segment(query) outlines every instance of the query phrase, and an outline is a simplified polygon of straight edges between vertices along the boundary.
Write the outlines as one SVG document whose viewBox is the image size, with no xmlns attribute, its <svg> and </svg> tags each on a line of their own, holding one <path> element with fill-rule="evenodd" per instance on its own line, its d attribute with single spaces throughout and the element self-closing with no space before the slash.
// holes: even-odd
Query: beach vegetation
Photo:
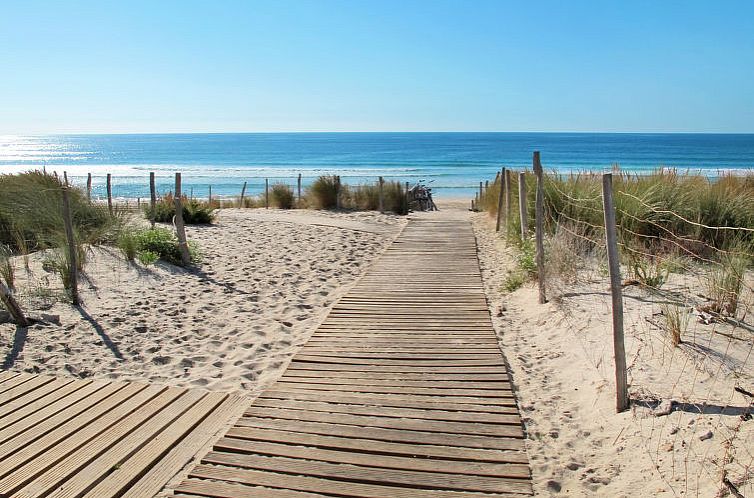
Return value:
<svg viewBox="0 0 754 498">
<path fill-rule="evenodd" d="M 678 347 L 682 342 L 682 338 L 688 328 L 689 320 L 689 315 L 687 308 L 673 304 L 663 304 L 661 307 L 664 320 L 664 324 L 670 340 L 673 347 Z"/>
<path fill-rule="evenodd" d="M 15 290 L 15 269 L 12 258 L 13 254 L 9 246 L 0 243 L 0 278 L 10 290 Z"/>
<path fill-rule="evenodd" d="M 180 251 L 176 235 L 168 229 L 158 227 L 156 228 L 143 230 L 135 232 L 133 236 L 135 240 L 136 254 L 140 261 L 150 261 L 155 254 L 159 259 L 178 266 L 182 266 Z M 191 262 L 197 262 L 200 258 L 198 250 L 195 244 L 189 242 L 189 251 Z M 142 255 L 144 252 L 152 254 Z"/>
<path fill-rule="evenodd" d="M 724 255 L 720 264 L 711 268 L 707 274 L 705 279 L 707 295 L 711 302 L 707 310 L 719 314 L 734 316 L 738 308 L 739 300 L 744 284 L 744 276 L 751 262 L 747 257 L 732 252 Z"/>
<path fill-rule="evenodd" d="M 307 189 L 307 196 L 309 199 L 309 204 L 316 209 L 332 209 L 336 208 L 338 201 L 339 182 L 337 176 L 333 175 L 324 175 L 317 178 Z"/>
<path fill-rule="evenodd" d="M 136 234 L 132 229 L 123 229 L 119 235 L 117 242 L 118 249 L 120 250 L 126 260 L 130 262 L 134 262 L 139 252 Z"/>
<path fill-rule="evenodd" d="M 28 254 L 29 252 L 58 246 L 58 240 L 64 236 L 64 225 L 62 211 L 62 194 L 63 182 L 57 175 L 36 171 L 30 171 L 25 173 L 0 175 L 0 243 L 10 246 L 14 253 Z M 85 193 L 78 189 L 71 187 L 69 196 L 74 230 L 81 243 L 88 244 L 111 242 L 116 238 L 119 229 L 126 217 L 125 210 L 115 209 L 111 214 L 105 205 L 89 202 Z"/>
<path fill-rule="evenodd" d="M 216 212 L 216 207 L 215 202 L 211 203 L 202 200 L 192 199 L 184 195 L 181 197 L 183 218 L 185 224 L 210 224 L 215 220 Z M 175 203 L 175 197 L 171 192 L 156 201 L 154 208 L 150 205 L 146 205 L 145 210 L 145 215 L 147 219 L 157 222 L 172 223 L 176 212 Z"/>
<path fill-rule="evenodd" d="M 276 183 L 272 185 L 271 192 L 271 200 L 273 206 L 282 209 L 292 209 L 295 205 L 295 199 L 293 189 L 288 185 L 284 183 Z"/>
</svg>

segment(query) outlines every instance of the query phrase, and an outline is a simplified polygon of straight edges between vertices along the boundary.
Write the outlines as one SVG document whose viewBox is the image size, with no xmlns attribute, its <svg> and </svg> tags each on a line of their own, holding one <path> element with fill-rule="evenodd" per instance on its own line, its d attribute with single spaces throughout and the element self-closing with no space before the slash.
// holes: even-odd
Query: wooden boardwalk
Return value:
<svg viewBox="0 0 754 498">
<path fill-rule="evenodd" d="M 226 422 L 237 416 L 249 399 L 235 395 L 136 383 L 73 379 L 0 371 L 0 497 L 82 497 L 102 498 L 116 496 L 147 498 L 155 495 L 224 427 Z"/>
<path fill-rule="evenodd" d="M 454 220 L 444 213 L 414 217 L 385 254 L 340 302 L 294 359 L 283 377 L 258 399 L 192 471 L 175 492 L 181 496 L 252 498 L 299 498 L 328 496 L 374 498 L 482 497 L 532 494 L 530 472 L 524 447 L 522 427 L 506 369 L 492 327 L 483 288 L 471 224 L 464 218 Z"/>
</svg>

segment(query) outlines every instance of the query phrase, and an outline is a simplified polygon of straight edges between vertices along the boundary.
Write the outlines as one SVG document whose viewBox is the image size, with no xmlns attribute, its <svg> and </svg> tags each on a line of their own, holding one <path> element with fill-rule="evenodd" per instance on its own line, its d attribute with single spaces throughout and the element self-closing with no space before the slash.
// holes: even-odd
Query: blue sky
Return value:
<svg viewBox="0 0 754 498">
<path fill-rule="evenodd" d="M 276 131 L 650 131 L 754 132 L 754 2 L 750 1 L 475 1 L 193 1 L 45 2 L 5 1 L 0 7 L 0 134 L 99 132 Z"/>
</svg>

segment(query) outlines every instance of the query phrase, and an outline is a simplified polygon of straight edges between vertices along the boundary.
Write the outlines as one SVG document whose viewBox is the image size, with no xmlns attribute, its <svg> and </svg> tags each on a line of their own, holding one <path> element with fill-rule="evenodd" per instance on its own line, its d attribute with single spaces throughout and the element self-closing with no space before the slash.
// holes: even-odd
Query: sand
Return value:
<svg viewBox="0 0 754 498">
<path fill-rule="evenodd" d="M 89 251 L 85 282 L 80 286 L 83 305 L 79 310 L 66 303 L 56 302 L 54 295 L 62 290 L 57 276 L 42 270 L 43 253 L 31 255 L 31 275 L 27 275 L 20 257 L 15 260 L 18 284 L 26 310 L 59 315 L 61 324 L 31 326 L 25 336 L 10 323 L 0 324 L 0 358 L 5 369 L 87 378 L 137 380 L 222 391 L 243 390 L 253 394 L 261 391 L 283 373 L 292 355 L 302 346 L 324 318 L 329 309 L 391 242 L 405 224 L 404 218 L 376 213 L 339 213 L 253 209 L 222 209 L 214 226 L 187 226 L 188 239 L 197 242 L 203 257 L 196 270 L 188 271 L 160 262 L 150 266 L 128 264 L 116 249 L 99 247 Z"/>
<path fill-rule="evenodd" d="M 716 496 L 722 487 L 722 469 L 744 496 L 754 496 L 751 472 L 754 461 L 754 421 L 741 419 L 754 400 L 734 391 L 734 385 L 754 387 L 754 334 L 721 325 L 702 325 L 691 316 L 687 339 L 697 344 L 673 348 L 658 325 L 662 299 L 635 287 L 625 288 L 626 345 L 631 397 L 636 401 L 630 411 L 616 414 L 609 286 L 606 277 L 596 272 L 591 282 L 565 285 L 549 291 L 554 300 L 544 305 L 537 304 L 538 291 L 532 283 L 508 295 L 500 290 L 508 270 L 514 267 L 513 253 L 495 233 L 492 221 L 484 212 L 473 215 L 485 285 L 496 331 L 511 369 L 526 432 L 536 495 L 546 496 Z M 663 403 L 673 402 L 673 412 L 661 416 Z M 739 337 L 735 339 L 714 333 L 712 329 Z M 677 283 L 669 281 L 667 288 L 672 291 Z"/>
</svg>

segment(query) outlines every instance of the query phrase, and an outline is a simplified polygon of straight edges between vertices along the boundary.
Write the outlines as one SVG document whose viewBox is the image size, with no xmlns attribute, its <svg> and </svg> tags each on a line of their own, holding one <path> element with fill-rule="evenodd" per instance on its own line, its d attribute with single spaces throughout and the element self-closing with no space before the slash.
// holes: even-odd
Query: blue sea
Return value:
<svg viewBox="0 0 754 498">
<path fill-rule="evenodd" d="M 105 196 L 105 174 L 112 173 L 114 197 L 123 198 L 148 197 L 149 171 L 155 171 L 160 193 L 172 190 L 173 172 L 182 172 L 184 191 L 198 197 L 206 197 L 211 184 L 214 196 L 234 196 L 239 194 L 244 181 L 248 182 L 247 193 L 252 194 L 263 191 L 265 179 L 295 185 L 297 175 L 302 173 L 304 186 L 322 174 L 340 174 L 344 183 L 355 184 L 375 181 L 379 176 L 395 180 L 428 183 L 437 197 L 469 197 L 480 181 L 493 178 L 500 167 L 530 168 L 532 151 L 540 150 L 544 168 L 560 172 L 609 170 L 616 164 L 626 171 L 642 173 L 662 167 L 698 171 L 710 176 L 754 170 L 754 134 L 647 134 L 608 133 L 268 133 L 0 136 L 0 172 L 7 173 L 44 168 L 48 171 L 66 172 L 74 183 L 84 186 L 87 173 L 93 174 L 94 196 Z"/>
</svg>

